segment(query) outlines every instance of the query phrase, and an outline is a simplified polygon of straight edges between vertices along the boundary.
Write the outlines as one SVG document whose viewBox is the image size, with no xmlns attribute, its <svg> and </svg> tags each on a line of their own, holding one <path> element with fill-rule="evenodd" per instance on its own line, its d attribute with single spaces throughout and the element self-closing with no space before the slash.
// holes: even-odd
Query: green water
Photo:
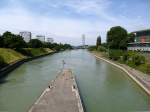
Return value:
<svg viewBox="0 0 150 112">
<path fill-rule="evenodd" d="M 103 61 L 98 60 L 87 51 L 85 50 L 76 50 L 72 51 L 67 51 L 59 53 L 49 56 L 28 62 L 21 66 L 17 69 L 8 75 L 4 82 L 0 84 L 0 112 L 26 112 L 38 97 L 48 84 L 50 80 L 54 79 L 59 71 L 62 67 L 61 65 L 63 58 L 67 64 L 66 68 L 71 68 L 76 76 L 77 77 L 77 81 L 85 107 L 87 112 L 116 112 L 139 111 L 150 111 L 150 97 L 121 70 Z"/>
</svg>

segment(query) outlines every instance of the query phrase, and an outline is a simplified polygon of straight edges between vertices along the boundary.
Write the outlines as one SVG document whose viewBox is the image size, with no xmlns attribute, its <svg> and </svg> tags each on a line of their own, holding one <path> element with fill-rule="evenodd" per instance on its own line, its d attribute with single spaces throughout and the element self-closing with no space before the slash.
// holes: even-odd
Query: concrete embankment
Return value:
<svg viewBox="0 0 150 112">
<path fill-rule="evenodd" d="M 102 60 L 107 62 L 121 69 L 125 72 L 126 72 L 128 76 L 138 84 L 149 96 L 150 94 L 150 76 L 145 74 L 130 67 L 126 65 L 115 62 L 112 61 L 101 56 L 99 56 L 95 54 L 94 55 L 95 57 Z"/>
<path fill-rule="evenodd" d="M 39 98 L 33 105 L 30 109 L 29 112 L 84 112 L 80 97 L 78 89 L 76 82 L 71 70 L 63 70 L 63 71 L 59 73 L 55 80 L 51 81 L 51 83 L 49 85 L 41 95 Z"/>
</svg>

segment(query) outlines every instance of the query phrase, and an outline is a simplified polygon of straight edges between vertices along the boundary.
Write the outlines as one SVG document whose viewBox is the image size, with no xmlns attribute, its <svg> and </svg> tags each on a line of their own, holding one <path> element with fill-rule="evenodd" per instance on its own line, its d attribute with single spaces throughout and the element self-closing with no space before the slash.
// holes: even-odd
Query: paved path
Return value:
<svg viewBox="0 0 150 112">
<path fill-rule="evenodd" d="M 44 91 L 40 97 L 31 108 L 29 111 L 30 112 L 83 112 L 83 109 L 79 94 L 77 86 L 75 80 L 74 76 L 72 74 L 71 70 L 65 70 L 59 74 L 56 78 L 56 79 L 52 81 L 48 88 Z"/>
</svg>

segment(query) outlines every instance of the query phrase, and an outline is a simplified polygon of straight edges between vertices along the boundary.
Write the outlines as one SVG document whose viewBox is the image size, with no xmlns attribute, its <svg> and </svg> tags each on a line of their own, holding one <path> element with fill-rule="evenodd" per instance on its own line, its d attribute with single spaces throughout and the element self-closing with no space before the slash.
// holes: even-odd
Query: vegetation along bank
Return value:
<svg viewBox="0 0 150 112">
<path fill-rule="evenodd" d="M 89 49 L 96 57 L 109 63 L 121 69 L 127 73 L 132 79 L 150 95 L 150 59 L 149 55 L 145 56 L 143 52 L 132 51 L 128 51 L 127 48 L 127 43 L 132 41 L 134 40 L 134 36 L 130 36 L 132 35 L 129 33 L 123 28 L 119 26 L 115 26 L 117 27 L 112 27 L 107 33 L 107 42 L 105 43 L 101 43 L 101 39 L 100 35 L 97 39 L 96 44 L 97 45 L 89 47 Z"/>
<path fill-rule="evenodd" d="M 16 35 L 10 32 L 6 32 L 1 36 L 0 37 L 0 69 L 1 71 L 11 65 L 18 62 L 18 61 L 30 59 L 32 58 L 33 59 L 37 57 L 39 57 L 56 52 L 62 51 L 68 49 L 72 49 L 71 45 L 67 44 L 56 43 L 42 42 L 40 40 L 36 39 L 31 39 L 28 43 L 24 41 L 22 37 L 18 35 Z"/>
<path fill-rule="evenodd" d="M 91 51 L 94 51 L 99 53 L 104 57 L 111 60 L 118 62 L 122 64 L 124 64 L 142 72 L 146 74 L 150 75 L 150 59 L 149 55 L 142 55 L 145 53 L 134 51 L 128 51 L 127 48 L 127 43 L 132 42 L 134 41 L 134 37 L 133 35 L 129 33 L 123 28 L 119 26 L 115 26 L 117 27 L 112 27 L 107 33 L 106 37 L 107 37 L 106 43 L 101 43 L 100 35 L 97 39 L 96 45 L 94 46 L 89 47 L 90 52 Z"/>
</svg>

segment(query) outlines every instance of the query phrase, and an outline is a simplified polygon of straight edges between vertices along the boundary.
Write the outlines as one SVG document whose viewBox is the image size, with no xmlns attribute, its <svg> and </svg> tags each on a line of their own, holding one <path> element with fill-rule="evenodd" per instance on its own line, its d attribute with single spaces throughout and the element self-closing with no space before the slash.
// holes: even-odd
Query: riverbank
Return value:
<svg viewBox="0 0 150 112">
<path fill-rule="evenodd" d="M 32 48 L 26 50 L 26 51 L 30 51 L 31 54 L 33 54 L 33 56 L 26 56 L 18 52 L 11 49 L 7 49 L 1 48 L 3 51 L 4 52 L 5 50 L 5 53 L 1 54 L 2 57 L 4 57 L 7 63 L 7 66 L 4 67 L 0 69 L 0 78 L 2 78 L 6 76 L 7 76 L 8 72 L 9 73 L 24 63 L 30 61 L 34 59 L 40 58 L 54 53 L 56 52 L 49 49 L 46 48 L 42 49 L 44 48 L 40 49 L 42 48 L 38 49 L 40 48 L 36 49 L 34 48 L 30 49 Z"/>
<path fill-rule="evenodd" d="M 54 51 L 48 48 L 29 48 L 15 49 L 17 50 L 13 49 L 5 48 L 0 48 L 0 56 L 4 61 L 4 63 L 9 64 L 13 63 L 15 62 L 26 58 L 38 56 L 53 52 Z"/>
<path fill-rule="evenodd" d="M 51 81 L 51 83 L 49 85 L 41 95 L 39 98 L 31 108 L 29 111 L 30 112 L 42 112 L 40 111 L 51 112 L 84 112 L 83 109 L 79 93 L 78 88 L 76 83 L 75 78 L 73 75 L 71 70 L 65 70 L 61 72 L 60 72 L 56 78 L 55 80 Z"/>
<path fill-rule="evenodd" d="M 124 64 L 121 64 L 117 62 L 110 60 L 106 58 L 100 53 L 96 52 L 92 52 L 93 55 L 97 58 L 107 62 L 121 69 L 128 74 L 128 76 L 132 79 L 144 90 L 145 90 L 146 93 L 150 95 L 150 76 L 134 69 Z"/>
<path fill-rule="evenodd" d="M 6 64 L 10 64 L 18 60 L 20 60 L 25 58 L 27 57 L 22 54 L 12 49 L 6 48 L 0 48 L 0 56 Z"/>
</svg>

